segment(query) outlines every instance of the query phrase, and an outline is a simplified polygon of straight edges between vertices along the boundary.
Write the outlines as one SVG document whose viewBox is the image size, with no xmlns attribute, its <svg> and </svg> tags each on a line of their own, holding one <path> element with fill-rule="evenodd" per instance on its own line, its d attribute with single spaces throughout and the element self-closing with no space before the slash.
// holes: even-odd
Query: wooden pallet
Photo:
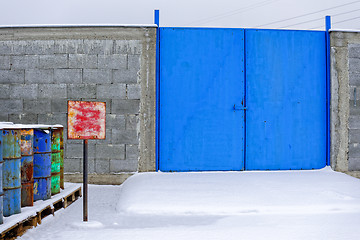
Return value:
<svg viewBox="0 0 360 240">
<path fill-rule="evenodd" d="M 56 211 L 62 208 L 66 208 L 74 202 L 80 197 L 82 196 L 81 191 L 81 186 L 69 194 L 54 202 L 49 203 L 49 205 L 37 212 L 35 216 L 31 216 L 24 220 L 19 222 L 5 230 L 0 234 L 0 239 L 8 240 L 12 240 L 22 235 L 29 229 L 35 227 L 42 223 L 42 219 L 50 215 L 54 215 Z"/>
</svg>

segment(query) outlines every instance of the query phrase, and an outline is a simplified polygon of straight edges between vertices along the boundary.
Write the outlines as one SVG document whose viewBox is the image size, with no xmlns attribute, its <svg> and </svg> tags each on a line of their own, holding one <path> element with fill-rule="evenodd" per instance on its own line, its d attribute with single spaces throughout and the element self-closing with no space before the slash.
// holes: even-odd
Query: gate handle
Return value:
<svg viewBox="0 0 360 240">
<path fill-rule="evenodd" d="M 238 108 L 237 109 L 236 104 L 234 104 L 233 109 L 235 111 L 243 110 L 247 110 L 247 107 L 242 107 Z"/>
</svg>

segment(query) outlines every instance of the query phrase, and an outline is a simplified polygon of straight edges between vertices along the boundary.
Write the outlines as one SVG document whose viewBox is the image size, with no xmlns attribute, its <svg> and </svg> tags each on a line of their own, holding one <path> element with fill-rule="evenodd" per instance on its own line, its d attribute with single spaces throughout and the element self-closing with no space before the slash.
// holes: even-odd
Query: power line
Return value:
<svg viewBox="0 0 360 240">
<path fill-rule="evenodd" d="M 189 23 L 186 25 L 191 25 L 196 23 L 203 24 L 217 20 L 223 18 L 238 14 L 250 10 L 267 5 L 277 1 L 279 0 L 267 0 L 257 3 L 253 4 L 249 6 L 241 8 L 224 13 L 209 17 L 195 21 Z"/>
<path fill-rule="evenodd" d="M 360 16 L 356 17 L 344 20 L 332 23 L 335 24 L 341 23 L 353 20 L 360 18 Z"/>
<path fill-rule="evenodd" d="M 285 28 L 298 25 L 311 22 L 316 21 L 318 21 L 324 19 L 322 16 L 321 18 L 319 18 L 311 20 L 298 23 L 294 24 L 281 27 L 279 28 Z"/>
<path fill-rule="evenodd" d="M 297 16 L 286 19 L 281 20 L 265 24 L 256 26 L 256 27 L 260 27 L 267 26 L 273 24 L 282 22 L 295 19 L 302 17 L 311 15 L 333 9 L 345 6 L 357 3 L 359 3 L 360 1 L 355 1 L 348 3 L 344 4 L 329 8 L 313 12 Z"/>
<path fill-rule="evenodd" d="M 316 21 L 323 20 L 324 18 L 322 17 L 320 18 L 318 18 L 302 22 L 294 24 L 289 25 L 282 27 L 279 28 L 285 28 L 298 25 L 311 22 Z M 330 15 L 333 17 L 342 15 L 347 14 L 354 12 L 359 11 L 360 9 L 356 9 L 354 10 L 345 12 L 333 15 Z"/>
</svg>

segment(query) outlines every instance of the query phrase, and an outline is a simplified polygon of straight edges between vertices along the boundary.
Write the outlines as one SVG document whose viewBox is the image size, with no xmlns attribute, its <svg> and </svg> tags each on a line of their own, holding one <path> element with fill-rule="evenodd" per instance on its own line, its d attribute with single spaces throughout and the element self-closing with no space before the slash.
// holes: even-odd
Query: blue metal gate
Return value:
<svg viewBox="0 0 360 240">
<path fill-rule="evenodd" d="M 325 32 L 307 31 L 261 30 L 246 30 L 246 100 L 248 108 L 246 114 L 246 170 L 304 169 L 321 168 L 326 165 L 326 65 Z"/>
<path fill-rule="evenodd" d="M 311 169 L 326 166 L 326 65 L 325 32 L 311 31 L 224 29 L 204 28 L 160 28 L 160 65 L 159 76 L 160 80 L 159 133 L 159 169 L 163 171 L 239 170 Z"/>
<path fill-rule="evenodd" d="M 234 109 L 240 109 L 244 101 L 244 29 L 200 29 L 178 28 L 160 28 L 160 131 L 159 135 L 160 145 L 159 153 L 160 157 L 159 168 L 164 171 L 221 170 L 242 170 L 244 154 L 244 111 Z"/>
</svg>

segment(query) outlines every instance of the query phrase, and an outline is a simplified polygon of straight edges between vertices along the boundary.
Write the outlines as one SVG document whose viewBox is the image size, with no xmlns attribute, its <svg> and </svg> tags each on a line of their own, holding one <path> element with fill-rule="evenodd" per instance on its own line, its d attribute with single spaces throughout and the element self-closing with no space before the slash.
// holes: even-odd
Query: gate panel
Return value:
<svg viewBox="0 0 360 240">
<path fill-rule="evenodd" d="M 246 30 L 246 94 L 247 98 L 246 127 L 246 170 L 302 169 L 323 168 L 326 164 L 326 68 L 325 33 L 312 31 L 264 30 Z"/>
<path fill-rule="evenodd" d="M 160 28 L 160 129 L 159 138 L 160 146 L 159 153 L 160 157 L 159 168 L 163 171 L 228 170 L 242 170 L 244 154 L 244 110 L 234 110 L 234 108 L 241 109 L 244 98 L 244 29 L 210 29 L 188 28 Z"/>
</svg>

